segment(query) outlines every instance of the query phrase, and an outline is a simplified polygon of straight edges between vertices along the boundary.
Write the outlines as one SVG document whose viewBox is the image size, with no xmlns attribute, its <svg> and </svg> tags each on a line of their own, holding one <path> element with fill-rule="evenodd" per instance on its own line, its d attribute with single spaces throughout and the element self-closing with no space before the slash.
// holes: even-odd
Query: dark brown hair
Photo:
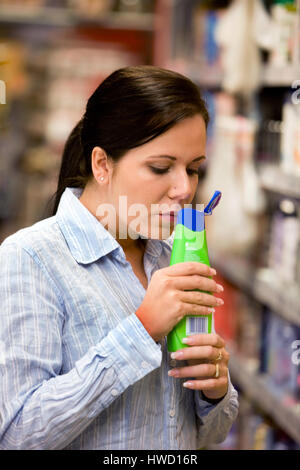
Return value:
<svg viewBox="0 0 300 470">
<path fill-rule="evenodd" d="M 67 187 L 84 187 L 92 175 L 91 156 L 93 147 L 100 146 L 115 163 L 129 150 L 144 144 L 159 136 L 184 119 L 198 114 L 202 116 L 207 127 L 209 118 L 207 109 L 198 87 L 188 78 L 173 71 L 149 65 L 122 67 L 109 75 L 97 88 L 88 100 L 84 115 L 72 131 L 64 147 L 53 211 L 53 215 L 55 214 L 62 194 Z"/>
</svg>

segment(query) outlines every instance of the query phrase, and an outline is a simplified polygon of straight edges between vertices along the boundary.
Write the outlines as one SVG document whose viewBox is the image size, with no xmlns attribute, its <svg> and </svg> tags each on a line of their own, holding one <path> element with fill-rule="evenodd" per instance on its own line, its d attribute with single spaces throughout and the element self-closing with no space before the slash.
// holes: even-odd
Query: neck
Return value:
<svg viewBox="0 0 300 470">
<path fill-rule="evenodd" d="M 97 211 L 98 207 L 102 204 L 106 204 L 109 202 L 103 200 L 97 191 L 87 185 L 84 189 L 79 199 L 82 204 L 84 205 L 111 234 L 113 236 L 123 249 L 125 254 L 129 255 L 140 256 L 142 258 L 144 253 L 146 244 L 146 240 L 139 237 L 135 240 L 127 236 L 127 238 L 119 238 L 118 224 L 119 224 L 118 220 L 113 221 L 111 225 L 107 222 L 107 218 L 106 214 L 102 216 L 97 215 Z"/>
<path fill-rule="evenodd" d="M 145 249 L 145 240 L 143 240 L 139 238 L 139 239 L 131 241 L 136 243 L 135 244 L 130 246 L 126 245 L 125 246 L 121 243 L 123 240 L 121 242 L 117 240 L 123 248 L 126 258 L 132 262 L 134 262 L 139 265 L 143 266 L 143 260 Z"/>
</svg>

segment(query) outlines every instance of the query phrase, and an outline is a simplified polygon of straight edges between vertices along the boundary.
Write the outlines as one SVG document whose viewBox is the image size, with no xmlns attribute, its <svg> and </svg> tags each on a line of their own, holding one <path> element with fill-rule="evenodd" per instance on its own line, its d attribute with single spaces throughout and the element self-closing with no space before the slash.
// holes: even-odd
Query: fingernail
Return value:
<svg viewBox="0 0 300 470">
<path fill-rule="evenodd" d="M 178 371 L 177 369 L 173 369 L 168 371 L 168 376 L 172 376 L 174 377 L 178 376 Z"/>
<path fill-rule="evenodd" d="M 217 301 L 218 305 L 223 305 L 224 303 L 224 302 L 221 298 L 217 298 Z"/>
<path fill-rule="evenodd" d="M 210 267 L 210 272 L 212 275 L 216 275 L 217 273 L 215 269 L 211 268 Z"/>
<path fill-rule="evenodd" d="M 193 383 L 191 382 L 184 382 L 183 385 L 183 387 L 188 388 L 193 388 Z"/>
<path fill-rule="evenodd" d="M 181 341 L 183 342 L 181 343 L 188 344 L 192 344 L 193 340 L 191 338 L 187 337 L 185 339 L 184 337 Z"/>
<path fill-rule="evenodd" d="M 223 292 L 224 290 L 223 286 L 219 284 L 217 284 L 217 289 L 219 292 Z"/>
<path fill-rule="evenodd" d="M 182 357 L 183 356 L 183 352 L 182 351 L 179 351 L 171 353 L 171 358 L 174 359 L 178 359 Z"/>
</svg>

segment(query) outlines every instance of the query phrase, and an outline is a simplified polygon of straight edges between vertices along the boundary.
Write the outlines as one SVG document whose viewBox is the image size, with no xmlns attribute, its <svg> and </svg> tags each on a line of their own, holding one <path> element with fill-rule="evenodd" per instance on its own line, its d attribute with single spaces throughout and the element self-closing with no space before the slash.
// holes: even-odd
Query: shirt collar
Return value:
<svg viewBox="0 0 300 470">
<path fill-rule="evenodd" d="M 124 263 L 126 258 L 122 247 L 113 236 L 79 200 L 82 190 L 79 188 L 66 188 L 60 200 L 56 215 L 56 219 L 71 252 L 76 261 L 83 264 L 89 264 L 110 253 Z M 175 231 L 169 238 L 165 240 L 148 239 L 146 245 L 146 253 L 155 258 L 160 256 L 164 247 L 171 250 Z"/>
</svg>

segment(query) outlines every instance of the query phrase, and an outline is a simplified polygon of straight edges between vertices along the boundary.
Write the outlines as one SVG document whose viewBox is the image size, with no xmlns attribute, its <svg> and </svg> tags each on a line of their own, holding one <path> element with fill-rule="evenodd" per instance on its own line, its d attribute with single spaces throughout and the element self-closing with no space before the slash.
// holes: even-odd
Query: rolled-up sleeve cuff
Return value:
<svg viewBox="0 0 300 470">
<path fill-rule="evenodd" d="M 212 404 L 204 400 L 201 396 L 201 392 L 195 390 L 195 401 L 196 413 L 202 421 L 207 417 L 212 418 L 212 415 L 218 414 L 222 408 L 226 413 L 226 411 L 230 412 L 230 399 L 237 393 L 234 388 L 230 380 L 229 373 L 228 374 L 228 378 L 229 380 L 227 393 L 221 401 L 216 404 Z"/>
<path fill-rule="evenodd" d="M 146 330 L 136 315 L 132 314 L 119 323 L 107 336 L 101 343 L 102 353 L 105 349 L 105 355 L 113 357 L 113 364 L 116 369 L 123 386 L 126 387 L 141 379 L 146 375 L 161 365 L 162 357 L 161 345 L 155 342 Z"/>
</svg>

